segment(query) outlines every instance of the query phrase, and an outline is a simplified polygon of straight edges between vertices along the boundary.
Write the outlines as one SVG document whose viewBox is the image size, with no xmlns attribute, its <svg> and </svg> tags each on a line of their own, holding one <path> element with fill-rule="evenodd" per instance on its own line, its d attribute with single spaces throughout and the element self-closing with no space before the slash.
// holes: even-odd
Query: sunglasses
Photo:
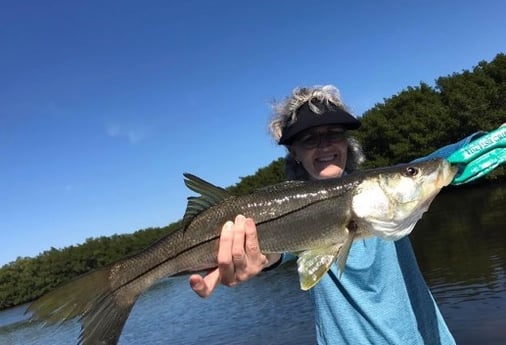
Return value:
<svg viewBox="0 0 506 345">
<path fill-rule="evenodd" d="M 294 144 L 299 146 L 305 149 L 313 149 L 320 146 L 322 142 L 333 144 L 342 142 L 346 140 L 346 135 L 344 131 L 326 131 L 328 132 L 316 133 L 309 133 L 301 136 L 301 137 L 294 140 Z"/>
</svg>

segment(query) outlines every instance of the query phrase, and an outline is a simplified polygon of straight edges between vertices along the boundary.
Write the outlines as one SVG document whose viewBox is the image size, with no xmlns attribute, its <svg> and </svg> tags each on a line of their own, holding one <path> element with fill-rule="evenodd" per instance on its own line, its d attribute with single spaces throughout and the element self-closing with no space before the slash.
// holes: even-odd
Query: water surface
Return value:
<svg viewBox="0 0 506 345">
<path fill-rule="evenodd" d="M 438 196 L 429 211 L 417 225 L 411 237 L 418 260 L 428 284 L 458 344 L 506 344 L 506 183 L 487 186 L 479 186 L 472 188 L 456 188 Z M 142 296 L 136 304 L 128 320 L 120 340 L 120 345 L 203 344 L 214 345 L 229 344 L 246 345 L 263 344 L 292 345 L 315 344 L 312 304 L 307 294 L 299 290 L 296 272 L 292 264 L 271 272 L 267 272 L 233 289 L 220 287 L 212 297 L 206 300 L 199 299 L 189 288 L 186 277 L 170 279 L 159 283 Z M 0 312 L 0 345 L 57 345 L 76 344 L 80 328 L 76 321 L 58 326 L 41 327 L 40 323 L 27 323 L 23 314 L 26 305 Z"/>
</svg>

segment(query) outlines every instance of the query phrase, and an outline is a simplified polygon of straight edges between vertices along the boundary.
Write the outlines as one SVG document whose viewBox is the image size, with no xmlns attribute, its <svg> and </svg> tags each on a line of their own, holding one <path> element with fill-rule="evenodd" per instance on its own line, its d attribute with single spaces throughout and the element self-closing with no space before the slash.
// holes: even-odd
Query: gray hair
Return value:
<svg viewBox="0 0 506 345">
<path fill-rule="evenodd" d="M 292 124 L 297 121 L 297 111 L 303 104 L 307 102 L 311 110 L 317 114 L 320 114 L 340 108 L 344 110 L 349 111 L 342 101 L 339 90 L 335 86 L 331 85 L 318 86 L 295 88 L 292 92 L 292 94 L 280 102 L 273 103 L 273 116 L 269 126 L 269 130 L 271 135 L 276 142 L 279 142 L 284 128 Z M 359 141 L 352 137 L 347 137 L 348 145 L 347 159 L 345 172 L 349 173 L 357 169 L 366 159 Z M 309 179 L 309 175 L 302 165 L 296 162 L 296 161 L 289 151 L 285 159 L 285 171 L 288 178 L 294 180 L 305 180 Z"/>
</svg>

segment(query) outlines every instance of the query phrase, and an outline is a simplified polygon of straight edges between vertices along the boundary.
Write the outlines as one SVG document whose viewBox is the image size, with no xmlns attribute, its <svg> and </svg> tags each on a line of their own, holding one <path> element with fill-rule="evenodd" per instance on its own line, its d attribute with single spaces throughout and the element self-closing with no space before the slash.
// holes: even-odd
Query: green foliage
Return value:
<svg viewBox="0 0 506 345">
<path fill-rule="evenodd" d="M 452 117 L 457 120 L 456 126 L 448 128 L 459 133 L 467 133 L 479 130 L 490 130 L 496 128 L 500 124 L 506 121 L 506 54 L 499 54 L 491 63 L 481 62 L 474 68 L 472 72 L 466 71 L 460 74 L 456 74 L 446 77 L 442 77 L 437 80 L 437 86 L 440 92 L 442 100 L 449 110 Z"/>
<path fill-rule="evenodd" d="M 0 268 L 0 309 L 12 307 L 34 299 L 49 291 L 59 285 L 68 281 L 77 276 L 116 261 L 123 257 L 135 254 L 164 235 L 178 227 L 180 223 L 174 223 L 166 227 L 160 228 L 150 228 L 137 231 L 132 234 L 116 235 L 109 237 L 89 238 L 83 244 L 76 246 L 71 246 L 61 249 L 52 248 L 40 254 L 34 258 L 20 258 Z"/>
<path fill-rule="evenodd" d="M 459 140 L 468 135 L 480 130 L 493 130 L 506 121 L 506 54 L 498 54 L 493 61 L 489 63 L 482 61 L 471 71 L 465 71 L 437 79 L 435 88 L 423 83 L 415 87 L 409 87 L 364 113 L 361 128 L 356 134 L 363 146 L 368 159 L 365 167 L 387 166 L 401 162 L 406 162 L 425 155 L 441 147 Z"/>
<path fill-rule="evenodd" d="M 363 126 L 354 134 L 361 142 L 368 157 L 368 162 L 365 167 L 385 166 L 408 161 L 425 155 L 443 146 L 456 141 L 478 130 L 491 130 L 506 122 L 506 55 L 500 53 L 491 63 L 481 62 L 471 71 L 465 71 L 437 79 L 435 88 L 423 83 L 415 87 L 409 87 L 367 111 L 362 118 Z M 82 244 L 61 249 L 52 248 L 33 258 L 20 258 L 0 268 L 0 310 L 30 301 L 59 285 L 79 275 L 108 264 L 138 252 L 171 231 L 179 228 L 179 221 L 166 227 L 140 230 L 131 234 L 118 235 L 88 239 Z M 259 188 L 285 180 L 284 169 L 284 162 L 281 158 L 260 169 L 253 175 L 240 178 L 240 182 L 228 188 L 231 193 L 237 195 L 249 193 Z M 495 170 L 491 176 L 496 179 L 506 176 L 506 170 L 504 166 Z"/>
<path fill-rule="evenodd" d="M 250 193 L 260 188 L 277 183 L 284 181 L 286 179 L 284 171 L 284 158 L 279 158 L 271 163 L 266 167 L 258 169 L 254 175 L 243 177 L 240 178 L 240 182 L 233 186 L 226 188 L 230 193 L 234 195 L 242 195 Z"/>
<path fill-rule="evenodd" d="M 356 135 L 362 144 L 370 164 L 377 166 L 383 166 L 401 162 L 406 162 L 431 152 L 446 143 L 446 130 L 448 123 L 454 122 L 436 91 L 426 84 L 422 83 L 419 87 L 410 87 L 406 90 L 378 105 L 365 113 L 362 119 L 362 126 Z"/>
</svg>

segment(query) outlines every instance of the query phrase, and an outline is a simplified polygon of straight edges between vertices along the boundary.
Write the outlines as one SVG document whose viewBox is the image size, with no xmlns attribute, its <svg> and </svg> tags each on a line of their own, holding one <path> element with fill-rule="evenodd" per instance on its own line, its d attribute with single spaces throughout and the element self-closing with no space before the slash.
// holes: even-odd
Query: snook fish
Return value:
<svg viewBox="0 0 506 345">
<path fill-rule="evenodd" d="M 438 159 L 424 162 L 357 172 L 338 179 L 315 181 L 289 181 L 261 189 L 244 196 L 231 196 L 225 189 L 217 187 L 193 175 L 185 174 L 185 184 L 193 191 L 201 195 L 189 197 L 181 228 L 169 234 L 140 253 L 84 275 L 50 292 L 31 304 L 28 310 L 32 313 L 32 319 L 39 319 L 51 323 L 61 322 L 79 316 L 82 324 L 78 345 L 117 345 L 123 326 L 138 296 L 163 277 L 172 276 L 216 267 L 218 240 L 223 224 L 241 214 L 253 218 L 256 223 L 261 250 L 265 253 L 292 252 L 298 254 L 298 269 L 302 289 L 308 289 L 315 285 L 336 260 L 342 272 L 353 240 L 375 235 L 384 238 L 394 240 L 408 235 L 440 190 L 451 182 L 457 170 L 445 160 Z"/>
</svg>

